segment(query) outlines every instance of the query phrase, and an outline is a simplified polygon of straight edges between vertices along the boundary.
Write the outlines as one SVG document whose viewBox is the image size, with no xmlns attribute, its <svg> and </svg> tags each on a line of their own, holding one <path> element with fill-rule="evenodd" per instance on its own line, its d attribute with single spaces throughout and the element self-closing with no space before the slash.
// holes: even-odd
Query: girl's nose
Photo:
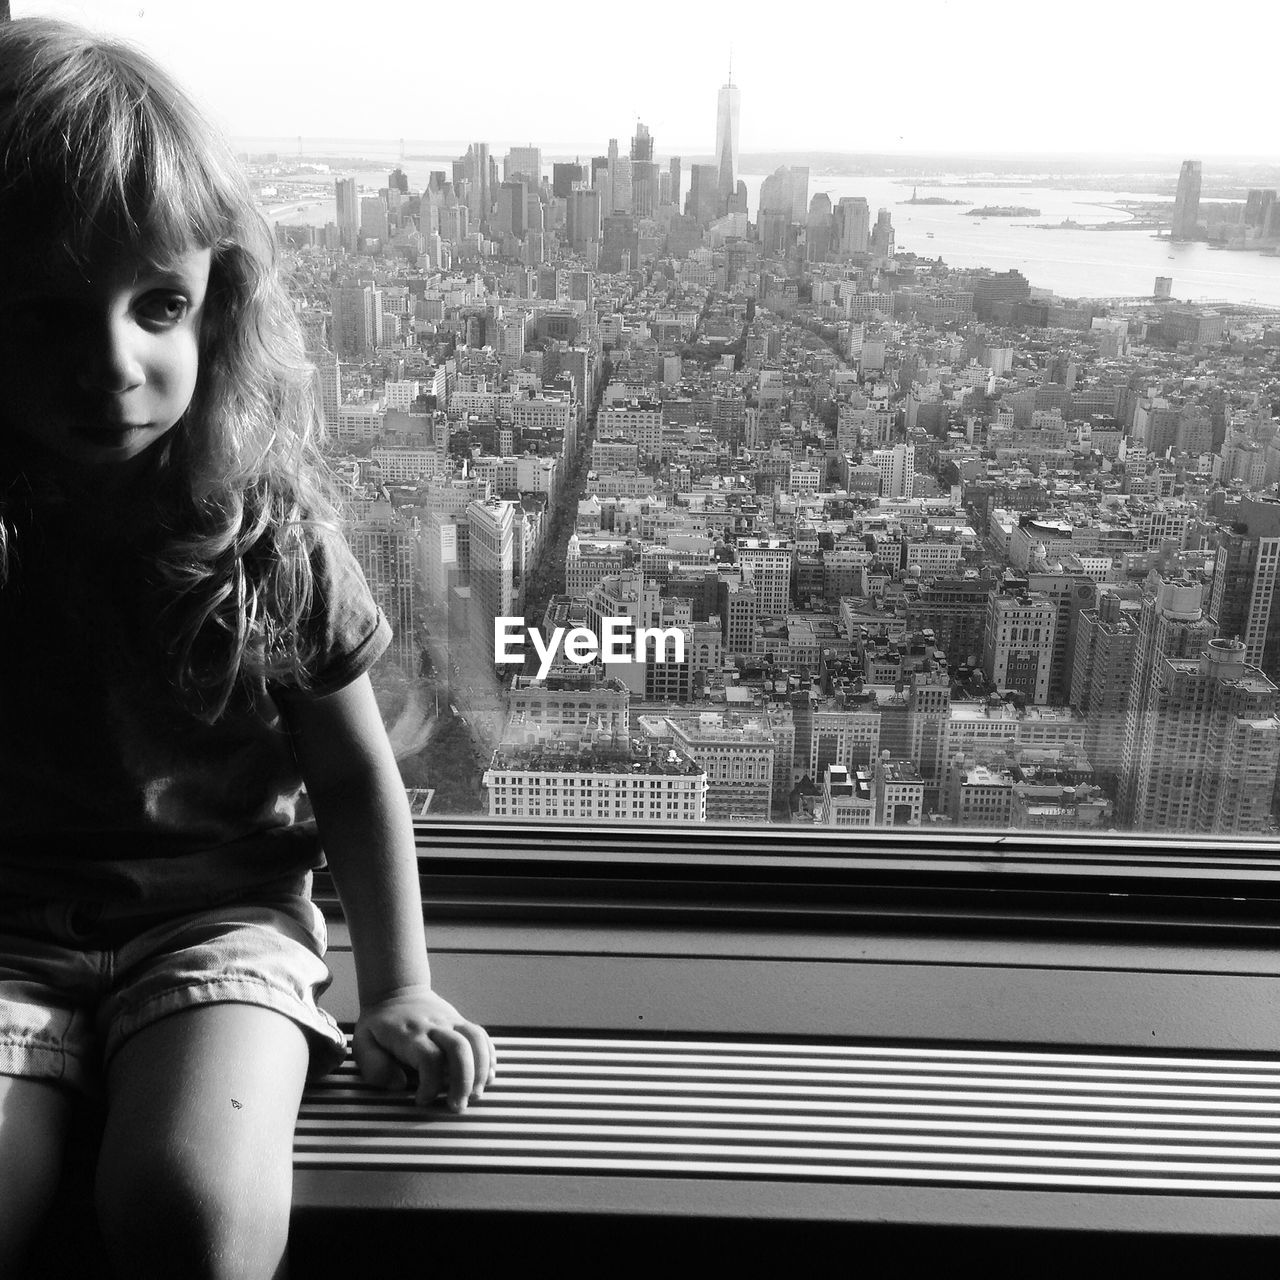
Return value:
<svg viewBox="0 0 1280 1280">
<path fill-rule="evenodd" d="M 146 381 L 140 356 L 141 332 L 127 315 L 109 315 L 98 317 L 82 325 L 77 377 L 82 386 L 88 389 L 118 394 L 132 389 Z"/>
</svg>

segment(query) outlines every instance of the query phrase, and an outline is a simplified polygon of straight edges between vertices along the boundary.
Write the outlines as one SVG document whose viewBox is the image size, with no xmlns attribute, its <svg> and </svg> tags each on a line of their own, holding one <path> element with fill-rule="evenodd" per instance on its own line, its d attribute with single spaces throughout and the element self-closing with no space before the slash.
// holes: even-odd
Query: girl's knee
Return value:
<svg viewBox="0 0 1280 1280">
<path fill-rule="evenodd" d="M 257 1158 L 250 1167 L 220 1163 L 209 1153 L 144 1145 L 140 1149 L 101 1165 L 96 1188 L 97 1211 L 108 1249 L 120 1274 L 135 1277 L 158 1276 L 264 1278 L 281 1274 L 287 1240 L 292 1190 L 291 1163 L 288 1158 L 268 1164 Z"/>
</svg>

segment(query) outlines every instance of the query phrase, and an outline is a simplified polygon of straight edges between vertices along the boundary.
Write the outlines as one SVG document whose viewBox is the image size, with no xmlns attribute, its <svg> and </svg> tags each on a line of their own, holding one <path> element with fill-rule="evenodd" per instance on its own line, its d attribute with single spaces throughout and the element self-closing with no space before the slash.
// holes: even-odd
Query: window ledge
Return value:
<svg viewBox="0 0 1280 1280">
<path fill-rule="evenodd" d="M 423 858 L 424 910 L 437 985 L 513 1051 L 539 1038 L 756 1044 L 772 1052 L 789 1043 L 819 1054 L 956 1054 L 1127 1056 L 1163 1071 L 1174 1058 L 1214 1058 L 1242 1075 L 1280 1072 L 1280 978 L 1277 974 L 1272 886 L 1255 878 L 1249 894 L 1223 893 L 1208 878 L 1136 895 L 1088 886 L 1013 886 L 986 875 L 953 889 L 947 876 L 877 876 L 858 865 L 835 875 L 770 866 L 764 875 L 715 877 L 696 856 L 643 869 L 596 849 L 541 845 L 541 860 L 529 864 L 512 848 L 447 844 L 436 835 Z M 611 1252 L 657 1232 L 669 1245 L 731 1221 L 745 1262 L 776 1244 L 783 1259 L 797 1229 L 892 1233 L 894 1258 L 932 1238 L 940 1260 L 976 1230 L 1023 1242 L 1092 1263 L 1104 1241 L 1108 1259 L 1125 1239 L 1180 1261 L 1199 1242 L 1250 1244 L 1279 1233 L 1272 1195 L 1257 1182 L 1234 1188 L 1010 1183 L 864 1166 L 835 1176 L 809 1168 L 778 1177 L 766 1170 L 587 1168 L 485 1159 L 409 1167 L 327 1159 L 323 1154 L 298 1164 L 298 1215 L 314 1242 L 351 1214 L 401 1234 L 409 1251 L 425 1232 L 463 1230 L 481 1219 L 522 1239 L 591 1236 Z M 503 1123 L 520 1125 L 546 1103 L 501 1100 L 519 1081 L 514 1070 L 458 1123 L 463 1145 L 486 1124 L 486 1109 L 505 1107 Z M 326 1003 L 341 1019 L 355 1017 L 354 984 L 343 921 L 331 918 L 335 983 Z M 1265 1104 L 1250 1120 L 1256 1168 L 1280 1166 L 1267 1142 L 1280 1133 L 1280 1097 L 1269 1086 Z M 1210 1146 L 1230 1147 L 1236 1128 L 1208 1117 L 1201 1128 Z M 1168 1098 L 1168 1131 L 1185 1126 L 1191 1095 Z M 939 1129 L 930 1160 L 947 1150 Z M 997 1128 L 976 1135 L 1001 1142 Z"/>
</svg>

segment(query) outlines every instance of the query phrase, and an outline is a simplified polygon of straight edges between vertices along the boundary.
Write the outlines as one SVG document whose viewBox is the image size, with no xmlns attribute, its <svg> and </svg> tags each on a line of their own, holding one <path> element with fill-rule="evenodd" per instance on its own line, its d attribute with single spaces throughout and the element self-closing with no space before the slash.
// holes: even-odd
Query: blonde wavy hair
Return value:
<svg viewBox="0 0 1280 1280">
<path fill-rule="evenodd" d="M 315 590 L 311 553 L 316 538 L 340 535 L 334 491 L 319 450 L 322 432 L 313 368 L 306 358 L 300 327 L 277 270 L 274 242 L 225 141 L 171 77 L 139 51 L 120 41 L 47 19 L 21 19 L 0 25 L 0 245 L 47 254 L 51 264 L 84 266 L 105 254 L 128 252 L 153 263 L 194 248 L 210 248 L 212 263 L 201 333 L 196 393 L 183 418 L 161 443 L 158 463 L 168 530 L 156 555 L 165 601 L 162 616 L 175 659 L 174 681 L 207 721 L 222 715 L 239 686 L 279 678 L 305 687 L 312 653 L 304 625 Z M 13 531 L 0 493 L 0 575 L 8 569 Z"/>
</svg>

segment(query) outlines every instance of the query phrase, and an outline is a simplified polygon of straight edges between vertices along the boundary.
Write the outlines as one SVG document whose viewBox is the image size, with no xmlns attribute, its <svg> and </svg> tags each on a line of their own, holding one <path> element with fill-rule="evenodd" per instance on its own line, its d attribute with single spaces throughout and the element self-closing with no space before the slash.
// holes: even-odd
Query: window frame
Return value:
<svg viewBox="0 0 1280 1280">
<path fill-rule="evenodd" d="M 777 826 L 647 825 L 420 818 L 415 823 L 424 909 L 430 919 L 590 921 L 717 928 L 766 926 L 802 930 L 933 932 L 1102 941 L 1174 941 L 1199 945 L 1280 945 L 1280 851 L 1256 842 L 1182 839 L 1124 834 L 1065 838 L 1053 835 Z M 321 872 L 316 897 L 336 918 L 340 913 L 327 877 Z"/>
</svg>

